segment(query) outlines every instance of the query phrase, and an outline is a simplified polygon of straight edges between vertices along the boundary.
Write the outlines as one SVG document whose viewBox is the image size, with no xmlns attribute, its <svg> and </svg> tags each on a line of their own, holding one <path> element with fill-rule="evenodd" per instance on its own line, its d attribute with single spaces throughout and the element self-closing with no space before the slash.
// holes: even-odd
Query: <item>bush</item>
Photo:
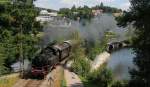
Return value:
<svg viewBox="0 0 150 87">
<path fill-rule="evenodd" d="M 77 74 L 81 76 L 86 77 L 86 76 L 90 70 L 91 66 L 90 67 L 90 62 L 88 60 L 85 55 L 85 49 L 80 45 L 81 41 L 78 37 L 76 40 L 79 44 L 78 44 L 75 46 L 74 47 L 72 50 L 71 58 L 69 58 L 73 60 L 73 64 L 71 65 L 71 69 Z"/>
<path fill-rule="evenodd" d="M 85 60 L 85 58 L 78 58 L 78 60 L 75 60 L 73 64 L 72 63 L 72 67 L 71 67 L 73 71 L 79 75 L 83 76 L 81 77 L 86 77 L 88 74 L 90 70 L 90 65 L 89 61 Z"/>
<path fill-rule="evenodd" d="M 98 87 L 108 87 L 112 84 L 113 80 L 112 74 L 110 70 L 109 71 L 106 67 L 102 67 L 100 68 L 97 70 L 96 70 L 93 72 L 89 74 L 88 79 L 89 83 L 96 85 Z"/>
<path fill-rule="evenodd" d="M 9 69 L 3 66 L 0 66 L 0 76 L 2 76 L 4 74 L 8 74 L 9 73 Z"/>
<path fill-rule="evenodd" d="M 111 87 L 127 87 L 127 84 L 124 84 L 128 82 L 124 81 L 117 81 L 113 83 Z"/>
<path fill-rule="evenodd" d="M 102 41 L 101 39 L 101 43 L 100 41 L 96 41 L 91 43 L 92 42 L 85 42 L 86 54 L 87 54 L 89 59 L 94 60 L 96 56 L 97 55 L 105 51 L 107 44 L 107 39 L 105 36 Z"/>
</svg>

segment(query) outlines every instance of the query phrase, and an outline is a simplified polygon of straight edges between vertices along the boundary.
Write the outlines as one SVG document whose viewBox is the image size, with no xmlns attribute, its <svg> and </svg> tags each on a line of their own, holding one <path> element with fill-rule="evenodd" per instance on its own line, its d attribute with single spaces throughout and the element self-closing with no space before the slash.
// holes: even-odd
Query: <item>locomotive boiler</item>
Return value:
<svg viewBox="0 0 150 87">
<path fill-rule="evenodd" d="M 31 72 L 32 76 L 36 77 L 39 76 L 43 77 L 44 76 L 50 71 L 58 64 L 70 55 L 70 53 L 73 43 L 73 41 L 65 41 L 61 44 L 58 44 L 50 46 L 51 45 L 49 45 L 40 52 L 32 61 L 31 67 L 32 65 Z"/>
</svg>

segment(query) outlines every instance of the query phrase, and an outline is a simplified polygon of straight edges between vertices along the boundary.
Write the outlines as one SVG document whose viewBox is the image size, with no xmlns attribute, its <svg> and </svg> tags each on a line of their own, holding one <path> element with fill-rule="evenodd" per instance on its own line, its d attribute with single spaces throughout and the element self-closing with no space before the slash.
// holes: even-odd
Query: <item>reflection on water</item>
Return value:
<svg viewBox="0 0 150 87">
<path fill-rule="evenodd" d="M 127 80 L 131 78 L 129 78 L 129 72 L 128 74 L 129 68 L 133 68 L 134 67 L 133 62 L 134 55 L 132 49 L 130 48 L 124 48 L 126 49 L 122 49 L 112 53 L 111 56 L 110 61 L 109 59 L 107 67 L 111 69 L 113 74 L 115 78 L 115 79 L 119 80 L 123 80 L 123 79 Z"/>
</svg>

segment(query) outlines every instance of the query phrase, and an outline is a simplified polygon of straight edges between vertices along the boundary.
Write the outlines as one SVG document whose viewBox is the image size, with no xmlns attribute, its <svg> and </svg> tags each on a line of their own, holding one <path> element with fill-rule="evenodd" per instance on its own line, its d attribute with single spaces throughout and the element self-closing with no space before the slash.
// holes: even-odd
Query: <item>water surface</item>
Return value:
<svg viewBox="0 0 150 87">
<path fill-rule="evenodd" d="M 126 80 L 130 79 L 129 70 L 129 68 L 133 68 L 134 67 L 133 60 L 133 59 L 135 55 L 133 54 L 133 50 L 130 48 L 125 48 L 123 49 L 122 49 L 112 53 L 110 59 L 109 59 L 107 67 L 111 69 L 114 77 L 116 78 L 114 79 L 121 80 Z"/>
</svg>

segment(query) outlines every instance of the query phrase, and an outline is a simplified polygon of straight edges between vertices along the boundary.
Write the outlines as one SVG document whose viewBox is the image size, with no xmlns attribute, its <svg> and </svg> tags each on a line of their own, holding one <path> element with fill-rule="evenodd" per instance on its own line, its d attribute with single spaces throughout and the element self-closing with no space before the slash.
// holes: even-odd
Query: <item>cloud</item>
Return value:
<svg viewBox="0 0 150 87">
<path fill-rule="evenodd" d="M 126 3 L 124 3 L 119 6 L 120 8 L 124 10 L 128 10 L 131 4 L 128 2 Z"/>
<path fill-rule="evenodd" d="M 80 6 L 86 5 L 91 6 L 92 6 L 102 3 L 100 2 L 106 3 L 110 3 L 114 1 L 115 0 L 62 0 L 61 3 L 71 6 L 73 5 Z"/>
<path fill-rule="evenodd" d="M 120 8 L 124 10 L 127 10 L 128 9 L 130 5 L 129 0 L 37 0 L 34 2 L 35 6 L 39 7 L 48 8 L 49 8 L 57 10 L 60 8 L 65 8 L 63 7 L 68 8 L 69 8 L 73 6 L 74 5 L 78 6 L 82 6 L 87 5 L 91 7 L 92 6 L 99 5 L 102 1 L 104 4 L 105 5 L 115 7 Z"/>
<path fill-rule="evenodd" d="M 62 7 L 64 7 L 64 5 L 59 2 L 62 0 L 36 0 L 34 3 L 35 6 L 37 7 L 48 8 L 52 9 L 57 10 Z"/>
</svg>

